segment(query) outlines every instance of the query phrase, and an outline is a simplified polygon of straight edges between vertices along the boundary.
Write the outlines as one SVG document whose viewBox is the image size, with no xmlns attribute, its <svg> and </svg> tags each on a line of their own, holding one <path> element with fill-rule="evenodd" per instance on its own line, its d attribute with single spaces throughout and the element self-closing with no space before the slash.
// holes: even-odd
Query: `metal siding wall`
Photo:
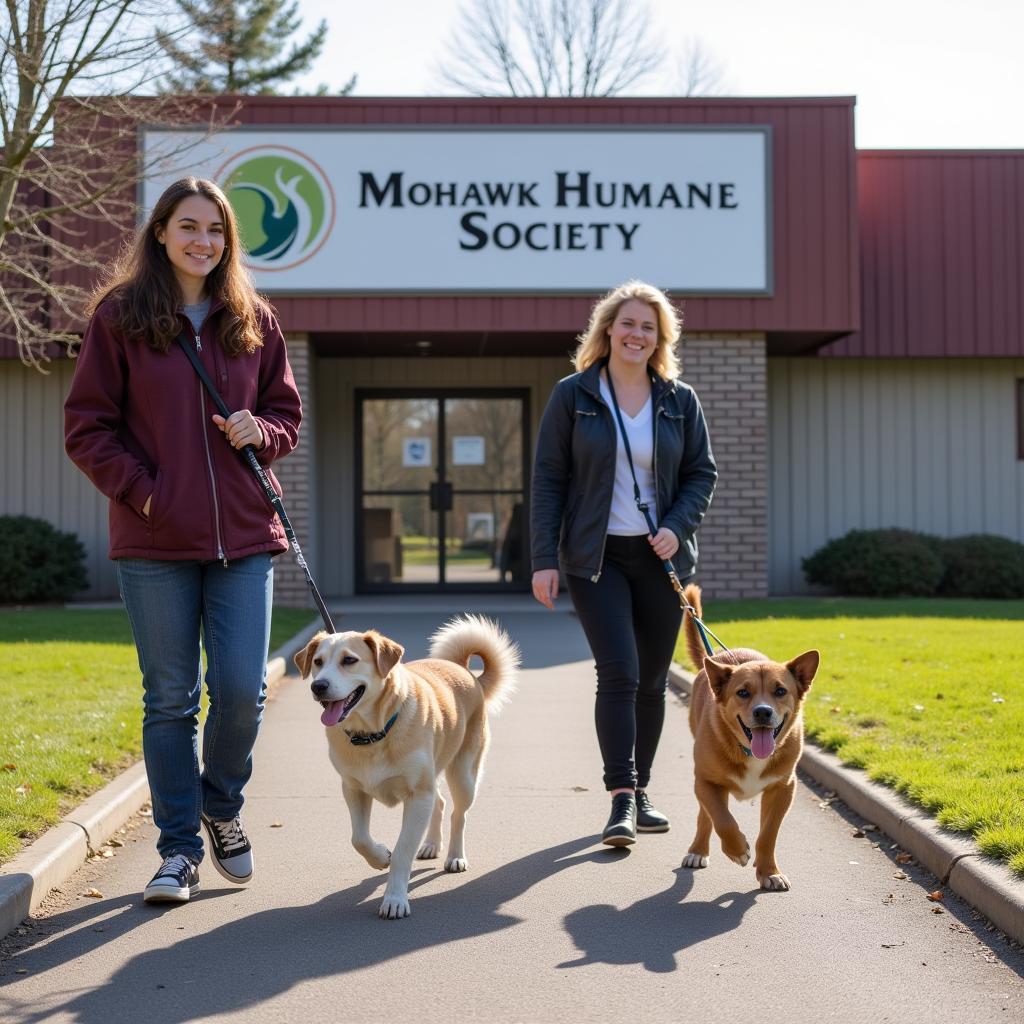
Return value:
<svg viewBox="0 0 1024 1024">
<path fill-rule="evenodd" d="M 63 447 L 63 401 L 73 374 L 74 364 L 64 359 L 50 364 L 50 371 L 46 376 L 18 362 L 0 361 L 0 421 L 4 430 L 0 442 L 0 515 L 26 515 L 45 519 L 59 529 L 77 534 L 86 549 L 86 566 L 91 586 L 78 597 L 94 599 L 118 599 L 118 593 L 112 564 L 108 560 L 107 499 L 96 491 L 88 479 L 67 459 Z"/>
<path fill-rule="evenodd" d="M 948 537 L 977 532 L 997 533 L 1024 542 L 1024 463 L 1016 456 L 1016 379 L 1024 377 L 1024 360 L 853 360 L 771 359 L 768 363 L 769 423 L 769 586 L 772 594 L 808 592 L 799 563 L 824 543 L 855 528 L 870 529 L 898 526 Z"/>
<path fill-rule="evenodd" d="M 1015 380 L 1024 377 L 1024 360 L 849 360 L 772 359 L 768 361 L 769 581 L 771 593 L 806 592 L 799 560 L 847 529 L 898 525 L 948 535 L 992 531 L 1024 541 L 1024 463 L 1016 459 Z M 572 369 L 566 359 L 486 359 L 320 360 L 316 370 L 319 564 L 313 569 L 326 594 L 351 593 L 353 516 L 352 391 L 359 386 L 528 386 L 531 394 L 531 443 L 552 385 Z M 116 581 L 107 553 L 107 501 L 64 456 L 62 439 L 63 399 L 71 379 L 74 364 L 56 361 L 47 377 L 12 361 L 0 363 L 0 514 L 37 515 L 79 536 L 85 546 L 91 585 L 84 598 L 117 599 Z"/>
<path fill-rule="evenodd" d="M 1024 151 L 887 152 L 870 150 L 857 155 L 861 282 L 863 291 L 861 331 L 825 347 L 821 354 L 830 357 L 1018 357 L 1024 354 L 1024 202 Z"/>
<path fill-rule="evenodd" d="M 503 387 L 528 388 L 530 392 L 530 433 L 531 457 L 539 420 L 555 382 L 573 371 L 568 359 L 478 358 L 441 358 L 367 359 L 319 359 L 315 369 L 315 401 L 318 412 L 317 433 L 317 513 L 319 565 L 312 567 L 324 595 L 339 596 L 354 592 L 354 502 L 355 498 L 354 391 L 358 388 L 386 388 Z"/>
</svg>

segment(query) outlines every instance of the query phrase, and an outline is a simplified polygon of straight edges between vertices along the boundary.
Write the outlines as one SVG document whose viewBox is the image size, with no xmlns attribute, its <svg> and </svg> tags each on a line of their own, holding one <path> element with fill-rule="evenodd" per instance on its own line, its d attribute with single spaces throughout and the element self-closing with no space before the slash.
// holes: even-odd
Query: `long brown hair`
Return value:
<svg viewBox="0 0 1024 1024">
<path fill-rule="evenodd" d="M 573 362 L 577 371 L 584 370 L 597 361 L 609 355 L 610 349 L 609 329 L 614 322 L 622 305 L 631 300 L 637 300 L 651 307 L 656 316 L 658 324 L 658 337 L 657 346 L 648 363 L 662 378 L 669 379 L 678 377 L 682 369 L 677 347 L 681 331 L 681 316 L 663 291 L 645 282 L 632 280 L 613 289 L 594 305 L 586 331 L 577 338 L 578 346 L 573 356 Z"/>
<path fill-rule="evenodd" d="M 218 206 L 224 228 L 225 245 L 222 257 L 206 278 L 206 292 L 213 300 L 220 300 L 226 308 L 220 316 L 219 342 L 229 354 L 251 353 L 263 345 L 259 318 L 270 314 L 269 305 L 256 291 L 242 262 L 237 221 L 233 210 L 223 191 L 212 181 L 191 176 L 172 183 L 158 199 L 144 226 L 114 263 L 107 278 L 94 292 L 86 308 L 90 317 L 102 302 L 110 297 L 118 302 L 113 324 L 127 338 L 145 343 L 159 351 L 167 353 L 181 330 L 179 311 L 184 298 L 165 249 L 156 238 L 157 228 L 165 228 L 177 207 L 187 197 L 197 195 L 207 198 Z"/>
</svg>

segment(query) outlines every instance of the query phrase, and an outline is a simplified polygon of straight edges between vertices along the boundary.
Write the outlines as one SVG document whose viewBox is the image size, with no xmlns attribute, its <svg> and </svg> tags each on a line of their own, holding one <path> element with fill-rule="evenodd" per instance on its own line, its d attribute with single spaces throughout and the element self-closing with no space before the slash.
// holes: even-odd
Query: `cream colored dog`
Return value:
<svg viewBox="0 0 1024 1024">
<path fill-rule="evenodd" d="M 438 856 L 442 845 L 442 817 L 445 805 L 437 781 L 444 770 L 453 801 L 446 872 L 466 871 L 465 826 L 489 739 L 487 710 L 499 706 L 512 691 L 519 662 L 518 650 L 505 633 L 486 618 L 468 615 L 450 621 L 432 637 L 429 659 L 402 664 L 403 646 L 377 632 L 318 633 L 294 659 L 304 678 L 310 678 L 313 697 L 322 704 L 331 761 L 342 778 L 343 791 L 351 816 L 353 845 L 373 868 L 391 867 L 379 915 L 383 918 L 401 918 L 410 915 L 408 887 L 414 857 L 429 859 Z M 404 803 L 403 824 L 393 852 L 372 838 L 369 827 L 373 799 L 390 806 Z M 476 678 L 467 667 L 474 654 L 483 661 L 483 672 Z"/>
</svg>

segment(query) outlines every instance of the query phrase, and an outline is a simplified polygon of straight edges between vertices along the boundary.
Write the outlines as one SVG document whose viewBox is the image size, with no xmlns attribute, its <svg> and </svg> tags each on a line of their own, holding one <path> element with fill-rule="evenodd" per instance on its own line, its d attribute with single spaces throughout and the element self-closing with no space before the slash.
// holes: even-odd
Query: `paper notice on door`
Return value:
<svg viewBox="0 0 1024 1024">
<path fill-rule="evenodd" d="M 402 463 L 404 467 L 431 467 L 431 439 L 427 437 L 408 437 L 403 439 L 403 454 Z"/>
<path fill-rule="evenodd" d="M 481 436 L 452 436 L 452 465 L 485 465 L 485 438 Z"/>
</svg>

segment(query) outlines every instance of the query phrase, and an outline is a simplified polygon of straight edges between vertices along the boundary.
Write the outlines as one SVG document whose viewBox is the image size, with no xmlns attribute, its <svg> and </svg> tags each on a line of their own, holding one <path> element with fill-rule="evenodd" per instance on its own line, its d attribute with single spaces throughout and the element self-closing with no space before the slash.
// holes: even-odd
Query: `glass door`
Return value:
<svg viewBox="0 0 1024 1024">
<path fill-rule="evenodd" d="M 357 393 L 358 467 L 359 494 L 356 547 L 358 589 L 362 592 L 394 590 L 476 590 L 527 589 L 528 559 L 526 532 L 527 392 L 517 391 L 471 392 L 452 389 L 441 391 L 365 391 Z"/>
</svg>

